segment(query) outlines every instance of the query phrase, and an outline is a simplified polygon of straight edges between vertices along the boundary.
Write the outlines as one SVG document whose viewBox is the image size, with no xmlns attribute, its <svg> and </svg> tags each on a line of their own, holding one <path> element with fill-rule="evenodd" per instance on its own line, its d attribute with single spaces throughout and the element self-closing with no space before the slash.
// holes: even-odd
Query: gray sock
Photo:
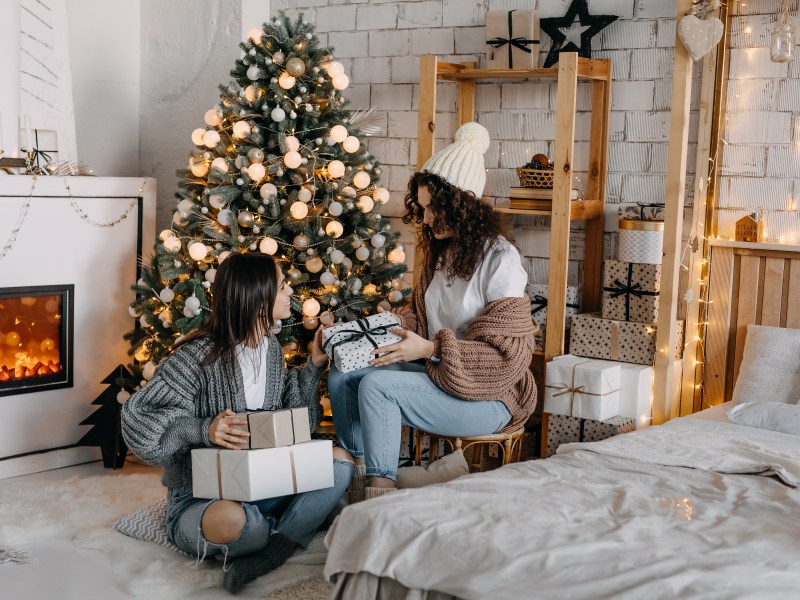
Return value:
<svg viewBox="0 0 800 600">
<path fill-rule="evenodd" d="M 350 483 L 347 489 L 348 496 L 350 504 L 357 502 L 363 501 L 366 476 L 366 468 L 364 464 L 357 464 Z"/>
<path fill-rule="evenodd" d="M 266 546 L 260 551 L 233 560 L 230 569 L 225 573 L 224 586 L 230 593 L 237 593 L 244 585 L 257 578 L 268 573 L 282 565 L 293 553 L 297 545 L 280 533 L 274 533 L 270 537 Z"/>
</svg>

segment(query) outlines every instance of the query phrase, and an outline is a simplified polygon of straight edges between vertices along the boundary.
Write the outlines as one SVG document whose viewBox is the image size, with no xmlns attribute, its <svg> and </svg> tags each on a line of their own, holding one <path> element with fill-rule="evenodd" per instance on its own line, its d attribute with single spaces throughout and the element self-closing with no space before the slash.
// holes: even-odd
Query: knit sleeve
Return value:
<svg viewBox="0 0 800 600">
<path fill-rule="evenodd" d="M 442 328 L 434 338 L 435 349 L 434 354 L 440 358 L 438 364 L 428 360 L 427 370 L 432 380 L 443 390 L 455 396 L 469 400 L 486 400 L 497 399 L 498 393 L 517 385 L 526 375 L 532 358 L 535 328 L 530 318 L 529 303 L 526 298 L 507 298 L 491 303 L 483 313 L 471 323 L 463 340 L 458 339 L 452 330 Z"/>
<path fill-rule="evenodd" d="M 208 429 L 213 417 L 199 418 L 195 416 L 195 396 L 201 384 L 201 373 L 200 364 L 189 350 L 185 349 L 165 359 L 159 366 L 152 380 L 139 391 L 132 395 L 123 406 L 121 417 L 123 437 L 131 450 L 145 462 L 156 465 L 171 464 L 180 455 L 189 451 L 194 447 L 210 446 Z"/>
<path fill-rule="evenodd" d="M 319 398 L 319 382 L 325 367 L 315 367 L 310 356 L 304 366 L 290 369 L 285 373 L 282 403 L 285 408 L 294 408 L 307 407 L 309 411 L 310 428 L 313 432 L 320 423 L 323 413 Z"/>
<path fill-rule="evenodd" d="M 410 307 L 404 306 L 391 310 L 400 321 L 400 326 L 404 329 L 419 334 L 418 325 L 418 317 L 415 311 Z"/>
</svg>

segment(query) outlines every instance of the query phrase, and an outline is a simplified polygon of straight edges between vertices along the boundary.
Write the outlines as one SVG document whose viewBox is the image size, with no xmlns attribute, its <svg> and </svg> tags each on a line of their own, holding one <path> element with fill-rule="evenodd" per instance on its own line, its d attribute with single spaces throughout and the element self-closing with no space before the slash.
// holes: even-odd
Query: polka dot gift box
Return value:
<svg viewBox="0 0 800 600">
<path fill-rule="evenodd" d="M 346 373 L 370 366 L 370 361 L 374 359 L 373 350 L 401 341 L 400 337 L 392 332 L 393 328 L 401 326 L 395 314 L 384 312 L 353 321 L 338 324 L 323 330 L 323 348 L 341 373 Z"/>
</svg>

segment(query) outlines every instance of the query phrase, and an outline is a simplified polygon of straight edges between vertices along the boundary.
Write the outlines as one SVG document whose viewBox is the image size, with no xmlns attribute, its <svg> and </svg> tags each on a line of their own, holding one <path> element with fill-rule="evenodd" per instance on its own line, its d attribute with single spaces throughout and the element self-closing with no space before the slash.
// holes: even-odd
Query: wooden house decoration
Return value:
<svg viewBox="0 0 800 600">
<path fill-rule="evenodd" d="M 763 241 L 764 222 L 759 213 L 753 213 L 743 217 L 736 222 L 735 229 L 735 240 L 746 242 L 758 242 Z"/>
</svg>

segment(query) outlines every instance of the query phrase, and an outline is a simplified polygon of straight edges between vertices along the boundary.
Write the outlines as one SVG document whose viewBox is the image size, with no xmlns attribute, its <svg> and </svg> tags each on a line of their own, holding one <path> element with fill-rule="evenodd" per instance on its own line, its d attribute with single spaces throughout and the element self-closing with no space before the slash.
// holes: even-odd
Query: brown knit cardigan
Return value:
<svg viewBox="0 0 800 600">
<path fill-rule="evenodd" d="M 512 418 L 504 430 L 508 431 L 525 422 L 536 408 L 537 392 L 533 376 L 529 368 L 535 344 L 534 336 L 539 326 L 532 321 L 530 299 L 526 296 L 521 298 L 504 298 L 489 303 L 481 314 L 470 322 L 463 340 L 458 340 L 452 330 L 442 329 L 434 336 L 435 353 L 441 360 L 438 364 L 427 360 L 427 372 L 436 385 L 449 394 L 470 401 L 501 400 L 508 409 Z M 404 328 L 410 330 L 424 338 L 428 338 L 426 310 L 424 296 L 434 274 L 431 269 L 426 268 L 413 293 L 411 306 L 394 309 Z"/>
</svg>

